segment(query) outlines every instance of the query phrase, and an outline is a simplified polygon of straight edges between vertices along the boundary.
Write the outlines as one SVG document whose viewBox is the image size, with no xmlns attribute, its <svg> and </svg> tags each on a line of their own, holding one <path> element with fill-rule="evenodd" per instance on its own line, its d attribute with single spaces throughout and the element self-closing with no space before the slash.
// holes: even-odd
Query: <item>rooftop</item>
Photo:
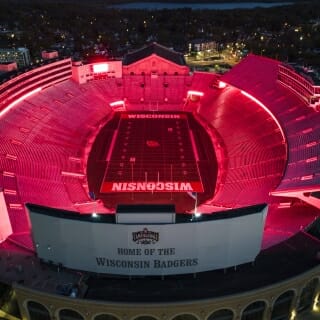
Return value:
<svg viewBox="0 0 320 320">
<path fill-rule="evenodd" d="M 185 66 L 186 64 L 183 54 L 176 52 L 158 44 L 154 42 L 149 45 L 143 48 L 133 52 L 129 53 L 124 57 L 123 61 L 123 65 L 128 65 L 134 63 L 151 55 L 154 54 L 158 55 L 158 56 L 177 64 Z"/>
</svg>

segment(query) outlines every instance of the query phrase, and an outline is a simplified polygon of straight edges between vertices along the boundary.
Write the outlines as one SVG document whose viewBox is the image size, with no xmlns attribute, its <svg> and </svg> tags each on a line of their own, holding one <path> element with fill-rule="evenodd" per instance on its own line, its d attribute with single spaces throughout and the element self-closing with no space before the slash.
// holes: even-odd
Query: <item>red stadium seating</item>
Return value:
<svg viewBox="0 0 320 320">
<path fill-rule="evenodd" d="M 212 184 L 212 196 L 203 203 L 210 209 L 237 207 L 270 201 L 270 192 L 286 193 L 291 190 L 302 190 L 319 187 L 320 181 L 318 161 L 320 128 L 319 115 L 289 90 L 277 82 L 278 61 L 250 55 L 222 77 L 211 73 L 196 72 L 192 75 L 160 75 L 154 78 L 143 75 L 126 75 L 121 79 L 114 78 L 94 81 L 81 85 L 66 79 L 64 70 L 59 83 L 55 80 L 40 92 L 27 98 L 4 115 L 0 122 L 0 185 L 4 190 L 8 209 L 14 232 L 13 238 L 16 242 L 20 233 L 22 244 L 31 249 L 29 240 L 25 240 L 30 228 L 24 204 L 29 202 L 81 212 L 92 212 L 86 175 L 88 155 L 97 133 L 111 118 L 114 112 L 110 106 L 112 102 L 124 99 L 128 111 L 190 111 L 198 122 L 208 131 L 218 159 L 218 173 L 216 185 L 205 173 L 204 164 L 199 162 L 200 171 L 204 170 L 204 180 L 207 185 Z M 192 100 L 187 97 L 188 90 L 204 93 L 200 100 Z M 249 93 L 267 108 L 270 113 L 241 92 Z M 220 79 L 228 84 L 226 88 L 218 88 L 217 83 Z M 200 145 L 198 153 L 206 154 L 206 147 Z M 101 207 L 101 212 L 110 212 L 108 208 Z M 275 120 L 279 121 L 280 129 Z"/>
</svg>

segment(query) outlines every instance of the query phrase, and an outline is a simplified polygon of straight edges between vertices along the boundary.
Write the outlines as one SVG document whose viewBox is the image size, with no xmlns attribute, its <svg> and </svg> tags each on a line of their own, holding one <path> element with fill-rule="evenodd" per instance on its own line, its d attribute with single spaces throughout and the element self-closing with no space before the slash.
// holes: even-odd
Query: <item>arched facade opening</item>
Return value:
<svg viewBox="0 0 320 320">
<path fill-rule="evenodd" d="M 61 309 L 59 313 L 59 320 L 84 320 L 84 318 L 81 314 L 74 310 L 68 309 Z"/>
<path fill-rule="evenodd" d="M 181 314 L 176 316 L 171 320 L 198 320 L 197 317 L 193 316 L 195 315 L 189 314 Z"/>
<path fill-rule="evenodd" d="M 216 311 L 211 314 L 207 319 L 208 320 L 232 320 L 234 319 L 234 315 L 233 311 L 232 311 L 228 309 L 222 309 L 217 311 Z"/>
<path fill-rule="evenodd" d="M 243 311 L 241 316 L 241 320 L 262 320 L 264 319 L 264 315 L 266 308 L 266 303 L 263 301 L 255 301 L 246 307 Z"/>
<path fill-rule="evenodd" d="M 94 320 L 119 320 L 118 318 L 113 315 L 109 314 L 101 314 L 96 316 L 95 315 Z"/>
<path fill-rule="evenodd" d="M 290 290 L 285 292 L 278 297 L 274 303 L 272 310 L 271 319 L 272 320 L 286 320 L 290 319 L 291 307 L 294 296 L 294 291 Z"/>
<path fill-rule="evenodd" d="M 47 308 L 43 305 L 37 302 L 33 301 L 29 301 L 27 304 L 27 308 L 29 315 L 30 319 L 35 320 L 49 320 L 51 319 L 50 314 Z"/>
<path fill-rule="evenodd" d="M 143 315 L 145 316 L 139 316 L 133 320 L 157 320 L 157 319 L 151 316 Z"/>
<path fill-rule="evenodd" d="M 319 284 L 319 280 L 318 279 L 314 279 L 309 282 L 306 285 L 303 289 L 299 298 L 298 309 L 297 307 L 298 312 L 303 312 L 301 311 L 309 310 L 312 308 L 313 302 L 316 292 L 317 288 Z"/>
</svg>

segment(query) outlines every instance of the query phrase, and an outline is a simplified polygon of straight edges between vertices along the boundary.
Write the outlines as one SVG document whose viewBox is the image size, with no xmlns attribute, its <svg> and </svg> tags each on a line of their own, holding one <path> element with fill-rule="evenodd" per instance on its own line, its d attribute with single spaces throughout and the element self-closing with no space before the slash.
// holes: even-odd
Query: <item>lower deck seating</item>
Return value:
<svg viewBox="0 0 320 320">
<path fill-rule="evenodd" d="M 26 99 L 5 115 L 5 121 L 1 120 L 0 131 L 1 140 L 0 167 L 1 175 L 0 180 L 1 186 L 5 191 L 5 197 L 11 222 L 13 227 L 14 234 L 27 234 L 30 230 L 27 213 L 24 206 L 26 202 L 72 210 L 81 211 L 81 207 L 73 205 L 76 203 L 87 202 L 89 198 L 85 185 L 85 149 L 89 139 L 97 130 L 100 123 L 112 111 L 104 96 L 92 93 L 88 87 L 84 91 L 79 90 L 79 86 L 70 80 L 51 87 L 32 97 Z M 27 236 L 19 237 L 22 242 Z"/>
<path fill-rule="evenodd" d="M 277 125 L 267 112 L 255 103 L 240 93 L 238 89 L 229 87 L 223 90 L 214 89 L 204 92 L 208 99 L 201 106 L 199 110 L 200 117 L 218 132 L 224 152 L 224 156 L 221 162 L 225 165 L 222 173 L 217 182 L 216 193 L 214 197 L 210 200 L 210 204 L 218 206 L 224 206 L 231 207 L 249 205 L 255 203 L 267 202 L 269 199 L 269 191 L 275 189 L 280 182 L 285 169 L 286 159 L 286 145 L 283 137 Z M 203 86 L 209 85 L 203 82 Z"/>
</svg>

